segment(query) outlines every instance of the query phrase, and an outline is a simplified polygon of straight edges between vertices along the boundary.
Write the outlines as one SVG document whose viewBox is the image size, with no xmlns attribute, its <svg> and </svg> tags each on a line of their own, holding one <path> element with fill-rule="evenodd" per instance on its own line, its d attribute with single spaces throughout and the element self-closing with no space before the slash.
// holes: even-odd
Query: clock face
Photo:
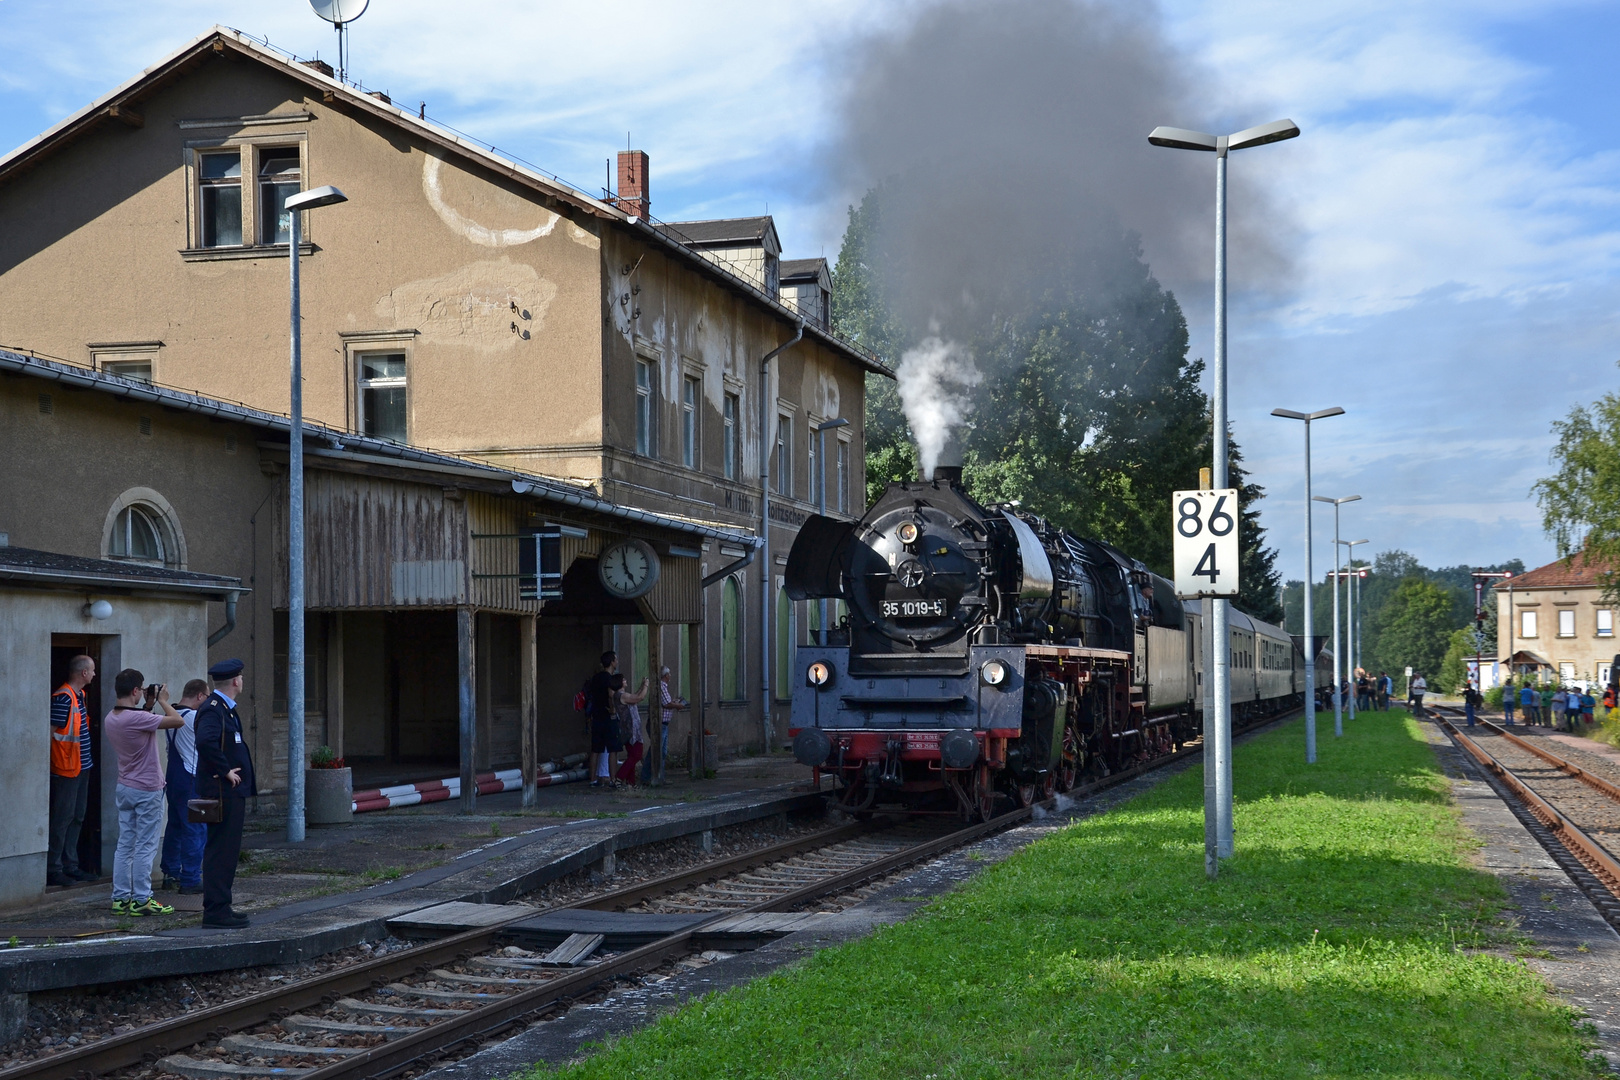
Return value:
<svg viewBox="0 0 1620 1080">
<path fill-rule="evenodd" d="M 625 540 L 604 549 L 599 562 L 599 578 L 606 591 L 619 598 L 633 599 L 648 593 L 658 581 L 660 565 L 657 553 L 646 543 L 639 540 Z"/>
</svg>

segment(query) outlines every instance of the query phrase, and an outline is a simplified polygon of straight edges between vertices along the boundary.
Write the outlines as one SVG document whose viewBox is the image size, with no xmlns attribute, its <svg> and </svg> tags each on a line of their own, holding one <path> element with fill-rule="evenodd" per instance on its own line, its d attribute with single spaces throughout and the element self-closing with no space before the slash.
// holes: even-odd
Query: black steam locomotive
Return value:
<svg viewBox="0 0 1620 1080">
<path fill-rule="evenodd" d="M 789 557 L 784 586 L 793 600 L 841 599 L 848 614 L 827 644 L 800 646 L 790 732 L 798 761 L 839 778 L 837 799 L 851 812 L 896 803 L 912 809 L 956 809 L 966 817 L 990 817 L 1005 800 L 1022 805 L 1173 751 L 1202 731 L 1201 605 L 1178 600 L 1171 583 L 1108 544 L 1081 538 L 1010 506 L 985 509 L 962 489 L 960 468 L 941 468 L 931 481 L 894 483 L 857 523 L 813 516 L 802 526 Z M 1303 700 L 1304 657 L 1299 644 L 1281 629 L 1231 612 L 1231 678 L 1235 717 L 1280 713 Z"/>
</svg>

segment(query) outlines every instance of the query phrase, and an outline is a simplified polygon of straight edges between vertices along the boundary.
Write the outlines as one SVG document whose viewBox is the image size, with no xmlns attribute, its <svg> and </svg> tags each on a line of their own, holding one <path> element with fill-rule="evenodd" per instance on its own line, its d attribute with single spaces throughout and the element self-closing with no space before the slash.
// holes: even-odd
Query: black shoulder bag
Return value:
<svg viewBox="0 0 1620 1080">
<path fill-rule="evenodd" d="M 187 801 L 187 819 L 189 823 L 221 823 L 224 817 L 222 797 L 218 798 L 193 798 Z M 220 750 L 223 758 L 225 744 L 225 729 L 222 721 L 221 727 Z M 219 781 L 222 795 L 225 778 L 221 777 Z"/>
</svg>

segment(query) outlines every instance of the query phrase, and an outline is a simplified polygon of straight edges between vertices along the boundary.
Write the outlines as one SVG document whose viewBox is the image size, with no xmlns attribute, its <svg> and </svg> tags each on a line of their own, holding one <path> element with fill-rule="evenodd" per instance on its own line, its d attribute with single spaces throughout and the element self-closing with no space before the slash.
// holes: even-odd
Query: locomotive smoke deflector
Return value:
<svg viewBox="0 0 1620 1080">
<path fill-rule="evenodd" d="M 843 598 L 843 575 L 850 558 L 850 548 L 853 541 L 853 523 L 819 515 L 811 515 L 800 528 L 791 548 L 784 574 L 784 590 L 791 601 Z"/>
<path fill-rule="evenodd" d="M 1054 577 L 1050 561 L 1043 546 L 1030 527 L 1013 513 L 1004 513 L 1003 517 L 1009 524 L 1017 540 L 1022 567 L 1021 582 L 1018 592 L 1022 598 L 1037 599 L 1049 597 L 1053 591 Z"/>
</svg>

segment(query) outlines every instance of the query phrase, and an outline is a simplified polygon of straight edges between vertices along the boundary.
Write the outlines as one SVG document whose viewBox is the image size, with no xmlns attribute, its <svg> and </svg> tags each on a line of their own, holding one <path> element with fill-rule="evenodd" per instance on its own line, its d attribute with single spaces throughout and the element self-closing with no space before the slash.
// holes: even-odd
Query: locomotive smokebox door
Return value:
<svg viewBox="0 0 1620 1080">
<path fill-rule="evenodd" d="M 1175 491 L 1172 500 L 1173 555 L 1176 593 L 1182 597 L 1236 597 L 1240 592 L 1239 579 L 1238 493 L 1236 489 Z"/>
</svg>

